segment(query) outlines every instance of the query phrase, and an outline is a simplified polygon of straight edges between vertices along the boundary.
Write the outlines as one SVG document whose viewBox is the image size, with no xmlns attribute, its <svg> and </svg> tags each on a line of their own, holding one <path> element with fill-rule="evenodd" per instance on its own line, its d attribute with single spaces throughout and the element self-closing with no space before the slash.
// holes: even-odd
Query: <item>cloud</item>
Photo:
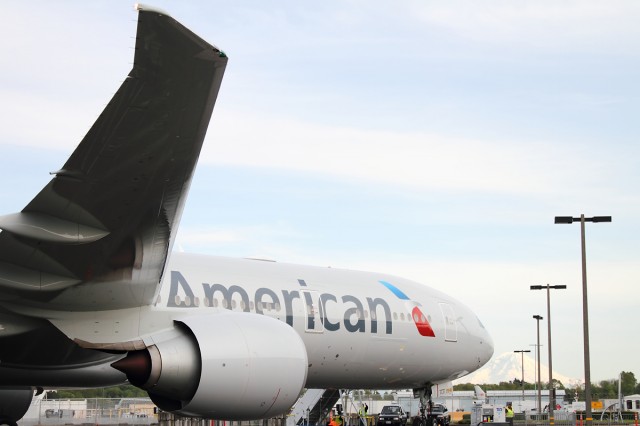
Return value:
<svg viewBox="0 0 640 426">
<path fill-rule="evenodd" d="M 460 1 L 443 3 L 414 1 L 410 6 L 412 15 L 427 25 L 441 27 L 465 38 L 494 44 L 539 47 L 553 51 L 574 51 L 578 50 L 604 52 L 636 52 L 640 46 L 640 29 L 637 24 L 637 20 L 640 15 L 640 4 L 634 1 L 621 0 L 609 2 L 574 0 L 560 2 L 549 0 L 531 2 L 523 1 L 498 0 L 486 2 Z"/>
<path fill-rule="evenodd" d="M 297 256 L 292 245 L 285 242 L 300 237 L 300 231 L 294 231 L 290 226 L 283 222 L 279 222 L 274 224 L 250 226 L 238 226 L 221 228 L 208 225 L 199 226 L 187 223 L 182 225 L 177 236 L 176 244 L 186 252 L 218 255 L 220 254 L 244 257 L 272 259 L 295 259 Z"/>
<path fill-rule="evenodd" d="M 211 141 L 205 144 L 201 162 L 216 164 L 277 168 L 302 172 L 337 176 L 347 179 L 391 184 L 431 190 L 457 190 L 520 194 L 546 194 L 563 193 L 573 186 L 583 187 L 576 174 L 591 176 L 596 169 L 600 171 L 607 165 L 597 162 L 568 143 L 559 145 L 549 141 L 490 140 L 466 138 L 426 132 L 375 131 L 362 128 L 325 125 L 275 117 L 253 117 L 221 110 L 216 112 Z"/>
</svg>

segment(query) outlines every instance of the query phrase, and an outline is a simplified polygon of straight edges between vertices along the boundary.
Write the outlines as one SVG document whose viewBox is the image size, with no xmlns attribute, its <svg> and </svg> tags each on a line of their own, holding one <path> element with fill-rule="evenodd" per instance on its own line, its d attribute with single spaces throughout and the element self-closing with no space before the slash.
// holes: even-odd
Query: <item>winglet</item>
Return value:
<svg viewBox="0 0 640 426">
<path fill-rule="evenodd" d="M 57 291 L 55 298 L 46 301 L 48 309 L 81 310 L 97 310 L 137 307 L 153 303 L 174 241 L 186 197 L 213 110 L 228 59 L 221 51 L 159 9 L 137 4 L 138 20 L 133 68 L 109 103 L 64 165 L 34 199 L 18 214 L 0 217 L 0 262 L 0 300 L 5 288 L 24 290 L 29 303 L 42 303 L 35 291 Z"/>
<path fill-rule="evenodd" d="M 171 15 L 162 9 L 140 3 L 136 3 L 135 5 L 134 3 L 134 10 L 139 11 L 143 11 L 154 12 L 163 15 L 167 16 L 171 16 Z"/>
</svg>

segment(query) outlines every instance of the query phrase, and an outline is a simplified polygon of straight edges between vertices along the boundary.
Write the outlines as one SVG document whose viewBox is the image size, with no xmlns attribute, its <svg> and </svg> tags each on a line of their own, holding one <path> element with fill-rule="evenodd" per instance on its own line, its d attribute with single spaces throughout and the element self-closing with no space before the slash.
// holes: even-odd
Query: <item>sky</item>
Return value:
<svg viewBox="0 0 640 426">
<path fill-rule="evenodd" d="M 495 341 L 495 354 L 535 348 L 536 314 L 545 317 L 541 324 L 542 362 L 547 365 L 547 311 L 545 291 L 530 291 L 530 285 L 566 285 L 568 289 L 551 291 L 553 368 L 563 375 L 584 378 L 579 224 L 553 225 L 554 216 L 612 215 L 612 223 L 586 224 L 592 382 L 614 378 L 622 371 L 632 371 L 640 379 L 638 330 L 640 261 L 640 143 L 640 84 L 640 3 L 635 1 L 547 0 L 427 1 L 400 0 L 248 1 L 223 1 L 153 2 L 229 56 L 229 62 L 183 216 L 176 247 L 183 251 L 238 257 L 261 257 L 286 262 L 385 272 L 416 280 L 453 296 L 476 311 Z M 131 69 L 137 15 L 130 1 L 36 1 L 0 3 L 0 215 L 20 211 L 50 179 L 49 171 L 59 170 Z"/>
</svg>

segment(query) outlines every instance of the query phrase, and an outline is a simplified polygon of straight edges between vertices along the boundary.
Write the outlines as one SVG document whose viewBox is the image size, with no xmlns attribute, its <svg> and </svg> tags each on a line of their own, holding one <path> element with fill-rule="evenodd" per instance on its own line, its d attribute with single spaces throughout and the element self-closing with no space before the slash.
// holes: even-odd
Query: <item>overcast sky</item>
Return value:
<svg viewBox="0 0 640 426">
<path fill-rule="evenodd" d="M 640 4 L 636 1 L 407 1 L 352 0 L 297 1 L 153 2 L 229 55 L 229 62 L 180 229 L 177 248 L 187 251 L 386 272 L 417 280 L 448 293 L 473 308 L 494 337 L 496 354 L 532 348 L 536 341 L 535 314 L 542 314 L 543 361 L 546 365 L 546 294 L 529 290 L 530 284 L 566 284 L 567 288 L 552 293 L 553 369 L 569 377 L 583 378 L 580 225 L 553 225 L 554 215 L 612 215 L 613 223 L 586 226 L 593 381 L 617 377 L 621 369 L 640 375 L 638 327 L 640 262 L 640 143 Z M 137 16 L 130 1 L 0 2 L 0 215 L 21 210 L 67 159 L 131 68 Z"/>
</svg>

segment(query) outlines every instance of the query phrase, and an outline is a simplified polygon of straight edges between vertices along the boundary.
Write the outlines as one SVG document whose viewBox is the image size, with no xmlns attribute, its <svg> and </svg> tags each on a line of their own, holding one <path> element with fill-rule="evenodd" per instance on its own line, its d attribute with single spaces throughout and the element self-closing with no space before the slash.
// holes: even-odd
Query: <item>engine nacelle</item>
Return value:
<svg viewBox="0 0 640 426">
<path fill-rule="evenodd" d="M 153 401 L 163 410 L 186 416 L 231 420 L 246 420 L 272 417 L 285 412 L 295 403 L 306 382 L 308 360 L 305 345 L 296 331 L 285 323 L 264 315 L 245 313 L 224 312 L 216 314 L 187 317 L 176 321 L 176 326 L 173 330 L 153 336 L 153 345 L 142 351 L 131 352 L 126 358 L 112 365 L 125 373 L 132 384 L 147 390 Z"/>
<path fill-rule="evenodd" d="M 28 410 L 33 397 L 34 391 L 30 388 L 23 388 L 19 389 L 0 389 L 0 425 L 16 425 L 18 420 L 22 418 Z"/>
</svg>

